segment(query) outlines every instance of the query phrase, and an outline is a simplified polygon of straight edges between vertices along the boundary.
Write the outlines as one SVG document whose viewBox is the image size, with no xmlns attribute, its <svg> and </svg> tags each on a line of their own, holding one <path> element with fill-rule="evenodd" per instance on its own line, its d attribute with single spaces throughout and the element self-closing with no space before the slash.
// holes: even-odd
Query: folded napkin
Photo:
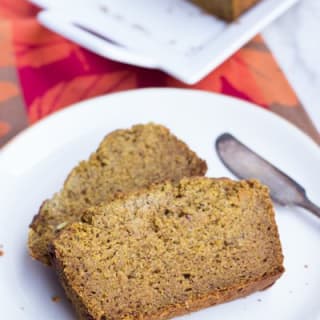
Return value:
<svg viewBox="0 0 320 320">
<path fill-rule="evenodd" d="M 20 131 L 52 113 L 77 102 L 103 94 L 138 88 L 153 87 L 177 87 L 190 88 L 221 93 L 249 101 L 276 113 L 290 121 L 303 130 L 316 141 L 320 144 L 320 139 L 319 135 L 263 40 L 260 36 L 256 37 L 200 82 L 192 86 L 186 85 L 159 71 L 146 69 L 130 66 L 99 57 L 41 26 L 36 19 L 38 9 L 25 0 L 0 0 L 0 147 Z"/>
</svg>

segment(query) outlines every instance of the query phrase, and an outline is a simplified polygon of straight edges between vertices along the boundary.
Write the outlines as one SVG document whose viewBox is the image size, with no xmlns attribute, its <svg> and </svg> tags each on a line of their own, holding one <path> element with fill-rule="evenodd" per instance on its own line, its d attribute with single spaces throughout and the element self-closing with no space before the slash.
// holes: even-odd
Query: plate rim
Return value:
<svg viewBox="0 0 320 320">
<path fill-rule="evenodd" d="M 118 96 L 132 95 L 157 94 L 155 95 L 164 94 L 184 94 L 188 95 L 189 94 L 213 96 L 217 99 L 229 100 L 230 103 L 241 104 L 249 109 L 254 110 L 253 112 L 259 113 L 265 116 L 273 118 L 274 117 L 283 122 L 284 125 L 288 126 L 298 134 L 304 137 L 308 142 L 312 148 L 315 148 L 320 151 L 319 147 L 315 141 L 303 131 L 294 124 L 288 120 L 275 113 L 256 104 L 236 97 L 229 96 L 224 94 L 196 89 L 180 88 L 165 88 L 149 87 L 145 88 L 131 89 L 129 90 L 101 95 L 75 103 L 69 105 L 46 116 L 35 123 L 27 127 L 21 131 L 0 148 L 0 161 L 4 154 L 11 150 L 9 149 L 24 138 L 30 132 L 41 129 L 41 127 L 54 121 L 60 117 L 64 117 L 70 114 L 75 113 L 79 110 L 89 106 L 96 101 L 113 99 L 117 99 Z"/>
</svg>

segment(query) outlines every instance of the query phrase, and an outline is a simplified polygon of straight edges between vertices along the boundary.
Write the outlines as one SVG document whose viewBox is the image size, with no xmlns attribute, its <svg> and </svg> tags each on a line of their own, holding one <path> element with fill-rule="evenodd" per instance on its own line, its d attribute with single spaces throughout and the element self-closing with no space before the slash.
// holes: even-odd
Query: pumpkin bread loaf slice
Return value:
<svg viewBox="0 0 320 320">
<path fill-rule="evenodd" d="M 283 258 L 272 204 L 267 188 L 256 181 L 246 181 L 236 182 L 226 179 L 200 178 L 184 179 L 177 184 L 165 183 L 88 210 L 83 217 L 83 222 L 70 225 L 59 234 L 50 247 L 51 258 L 66 292 L 78 313 L 80 319 L 103 320 L 117 320 L 124 319 L 139 320 L 166 319 L 247 295 L 255 291 L 265 289 L 274 283 L 283 273 Z"/>
<path fill-rule="evenodd" d="M 109 201 L 113 199 L 119 194 L 146 187 L 153 183 L 165 181 L 178 181 L 183 177 L 205 175 L 207 168 L 206 163 L 190 150 L 187 145 L 171 134 L 169 130 L 161 125 L 148 124 L 146 125 L 137 125 L 128 130 L 117 130 L 106 136 L 95 153 L 93 153 L 87 161 L 83 161 L 72 170 L 65 182 L 62 190 L 43 203 L 38 214 L 34 218 L 29 230 L 29 250 L 32 257 L 46 264 L 50 263 L 48 256 L 48 245 L 57 231 L 61 230 L 68 224 L 79 220 L 86 208 L 98 204 L 102 201 Z"/>
<path fill-rule="evenodd" d="M 236 19 L 243 13 L 252 7 L 257 3 L 262 0 L 191 0 L 196 4 L 208 12 L 217 16 L 227 21 L 232 21 Z"/>
</svg>

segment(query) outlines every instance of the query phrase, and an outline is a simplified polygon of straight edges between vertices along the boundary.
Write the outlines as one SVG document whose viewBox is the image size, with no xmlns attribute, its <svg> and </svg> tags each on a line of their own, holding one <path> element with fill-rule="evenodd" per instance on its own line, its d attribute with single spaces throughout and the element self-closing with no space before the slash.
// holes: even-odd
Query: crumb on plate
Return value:
<svg viewBox="0 0 320 320">
<path fill-rule="evenodd" d="M 56 303 L 59 302 L 60 302 L 61 298 L 58 296 L 53 296 L 52 299 L 52 301 Z"/>
</svg>

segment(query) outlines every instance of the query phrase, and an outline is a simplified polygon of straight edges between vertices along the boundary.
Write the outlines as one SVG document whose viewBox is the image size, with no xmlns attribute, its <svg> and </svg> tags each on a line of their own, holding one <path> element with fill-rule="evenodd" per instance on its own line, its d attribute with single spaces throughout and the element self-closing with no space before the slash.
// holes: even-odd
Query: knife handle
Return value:
<svg viewBox="0 0 320 320">
<path fill-rule="evenodd" d="M 315 204 L 306 197 L 305 197 L 303 201 L 300 203 L 298 205 L 309 211 L 315 215 L 320 218 L 320 207 Z"/>
</svg>

